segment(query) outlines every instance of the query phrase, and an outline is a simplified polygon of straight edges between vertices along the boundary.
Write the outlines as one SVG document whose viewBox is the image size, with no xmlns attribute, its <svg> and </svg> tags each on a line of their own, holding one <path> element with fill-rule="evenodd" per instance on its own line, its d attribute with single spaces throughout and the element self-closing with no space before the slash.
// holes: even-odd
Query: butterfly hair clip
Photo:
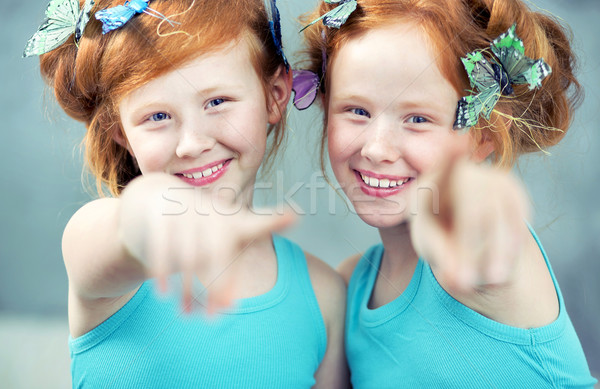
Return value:
<svg viewBox="0 0 600 389">
<path fill-rule="evenodd" d="M 357 0 L 324 0 L 325 3 L 330 4 L 339 4 L 337 7 L 326 13 L 320 17 L 311 22 L 306 26 L 300 30 L 300 32 L 319 21 L 323 19 L 323 24 L 328 27 L 338 29 L 346 22 L 350 15 L 354 12 L 357 7 Z"/>
<path fill-rule="evenodd" d="M 492 111 L 502 95 L 507 96 L 514 94 L 512 85 L 528 84 L 530 90 L 540 87 L 543 79 L 551 73 L 551 67 L 542 59 L 534 60 L 524 55 L 524 44 L 516 34 L 516 24 L 512 24 L 508 31 L 502 34 L 491 43 L 491 50 L 497 59 L 492 58 L 488 62 L 481 51 L 475 51 L 467 54 L 462 60 L 470 81 L 471 87 L 477 89 L 479 93 L 463 97 L 458 103 L 456 118 L 454 129 L 470 128 L 476 124 L 481 114 L 489 120 Z"/>
<path fill-rule="evenodd" d="M 273 40 L 277 49 L 277 52 L 282 58 L 286 67 L 286 71 L 289 70 L 289 64 L 285 55 L 283 51 L 282 40 L 281 27 L 280 18 L 280 14 L 276 4 L 276 0 L 265 0 L 264 3 L 267 14 L 269 21 L 269 26 Z"/>
<path fill-rule="evenodd" d="M 125 4 L 109 8 L 96 12 L 95 16 L 103 25 L 103 35 L 113 30 L 120 28 L 133 18 L 136 14 L 145 13 L 151 16 L 167 21 L 172 26 L 177 23 L 170 20 L 160 12 L 148 7 L 149 0 L 131 0 L 124 3 Z"/>
<path fill-rule="evenodd" d="M 64 43 L 73 34 L 77 45 L 90 18 L 90 13 L 94 4 L 94 0 L 88 0 L 84 3 L 84 7 L 80 10 L 79 0 L 51 0 L 49 3 L 45 12 L 46 18 L 42 23 L 36 32 L 27 43 L 23 53 L 23 57 L 27 57 L 35 55 L 40 55 L 52 51 Z"/>
<path fill-rule="evenodd" d="M 303 110 L 311 106 L 315 99 L 322 85 L 322 81 L 325 77 L 327 65 L 327 59 L 325 41 L 325 33 L 322 32 L 323 43 L 322 52 L 322 62 L 321 73 L 320 75 L 314 72 L 307 70 L 293 70 L 293 80 L 292 89 L 294 94 L 293 105 L 299 110 Z"/>
</svg>

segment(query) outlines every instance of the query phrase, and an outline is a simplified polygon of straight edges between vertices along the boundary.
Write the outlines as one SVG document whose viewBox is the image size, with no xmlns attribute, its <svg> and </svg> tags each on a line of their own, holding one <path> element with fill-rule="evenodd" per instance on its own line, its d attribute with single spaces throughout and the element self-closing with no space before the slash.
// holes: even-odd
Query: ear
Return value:
<svg viewBox="0 0 600 389">
<path fill-rule="evenodd" d="M 135 156 L 132 150 L 126 137 L 123 133 L 123 131 L 120 127 L 115 131 L 113 132 L 112 137 L 114 141 L 122 147 L 126 149 L 127 149 L 131 156 L 135 159 Z"/>
<path fill-rule="evenodd" d="M 291 96 L 293 77 L 291 69 L 286 70 L 285 66 L 281 65 L 272 79 L 269 86 L 268 95 L 268 122 L 271 124 L 275 124 L 279 122 Z"/>
<path fill-rule="evenodd" d="M 495 148 L 492 136 L 487 128 L 479 130 L 481 131 L 481 136 L 473 140 L 474 146 L 471 155 L 471 160 L 477 163 L 481 163 L 493 152 Z"/>
<path fill-rule="evenodd" d="M 474 137 L 474 144 L 471 159 L 475 162 L 479 163 L 484 161 L 487 157 L 495 151 L 495 147 L 494 136 L 491 131 L 491 128 L 500 128 L 504 131 L 509 131 L 512 124 L 512 119 L 507 115 L 494 115 L 493 120 L 490 124 L 490 126 L 480 128 L 481 133 L 479 137 Z"/>
</svg>

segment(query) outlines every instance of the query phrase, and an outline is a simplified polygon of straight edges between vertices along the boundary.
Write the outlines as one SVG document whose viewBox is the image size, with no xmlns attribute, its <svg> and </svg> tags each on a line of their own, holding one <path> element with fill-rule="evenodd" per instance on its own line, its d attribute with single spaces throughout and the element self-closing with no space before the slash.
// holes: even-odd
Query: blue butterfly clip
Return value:
<svg viewBox="0 0 600 389">
<path fill-rule="evenodd" d="M 121 5 L 96 12 L 95 16 L 103 25 L 103 35 L 113 30 L 120 28 L 135 16 L 136 14 L 145 13 L 151 16 L 166 20 L 169 24 L 173 25 L 175 22 L 171 21 L 161 13 L 148 7 L 149 0 L 130 0 Z"/>
<path fill-rule="evenodd" d="M 283 51 L 280 18 L 280 14 L 276 4 L 276 0 L 265 0 L 264 3 L 267 14 L 269 21 L 269 25 L 272 36 L 278 53 L 282 58 L 286 67 L 286 70 L 289 70 L 289 64 L 285 55 Z"/>
</svg>

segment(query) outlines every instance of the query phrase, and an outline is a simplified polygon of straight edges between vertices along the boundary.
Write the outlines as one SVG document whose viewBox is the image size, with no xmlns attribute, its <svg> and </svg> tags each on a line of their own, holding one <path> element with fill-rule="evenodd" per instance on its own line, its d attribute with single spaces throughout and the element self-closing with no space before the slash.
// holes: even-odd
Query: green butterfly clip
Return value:
<svg viewBox="0 0 600 389">
<path fill-rule="evenodd" d="M 492 42 L 491 49 L 497 60 L 492 58 L 491 63 L 486 60 L 481 51 L 475 51 L 467 54 L 462 60 L 470 81 L 471 87 L 476 88 L 480 93 L 463 97 L 458 103 L 456 118 L 454 129 L 468 128 L 474 126 L 482 113 L 488 120 L 501 95 L 507 96 L 513 94 L 512 84 L 528 84 L 530 90 L 540 86 L 543 79 L 551 73 L 551 68 L 543 59 L 533 60 L 524 55 L 524 46 L 522 41 L 516 34 L 516 23 L 510 27 L 508 31 L 502 34 Z"/>
<path fill-rule="evenodd" d="M 46 18 L 35 33 L 29 40 L 24 50 L 23 57 L 43 54 L 55 49 L 64 43 L 71 35 L 75 34 L 75 42 L 78 43 L 90 18 L 91 10 L 94 4 L 94 0 L 86 0 L 83 9 L 80 10 L 79 0 L 51 0 L 45 12 Z"/>
<path fill-rule="evenodd" d="M 350 15 L 354 12 L 357 7 L 357 0 L 324 0 L 325 3 L 330 4 L 335 4 L 340 3 L 337 7 L 326 13 L 313 21 L 300 30 L 300 33 L 307 28 L 322 19 L 324 25 L 331 28 L 335 28 L 339 29 L 347 20 Z"/>
</svg>

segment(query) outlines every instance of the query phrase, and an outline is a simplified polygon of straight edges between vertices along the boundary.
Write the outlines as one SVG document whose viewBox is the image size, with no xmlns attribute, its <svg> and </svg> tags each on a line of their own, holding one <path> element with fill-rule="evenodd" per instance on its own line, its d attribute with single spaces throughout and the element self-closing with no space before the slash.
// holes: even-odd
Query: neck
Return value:
<svg viewBox="0 0 600 389">
<path fill-rule="evenodd" d="M 409 224 L 405 222 L 397 226 L 379 229 L 379 233 L 384 246 L 384 253 L 381 265 L 381 270 L 387 273 L 392 273 L 401 272 L 409 266 L 417 261 L 418 257 L 413 247 L 410 235 L 410 229 Z"/>
</svg>

